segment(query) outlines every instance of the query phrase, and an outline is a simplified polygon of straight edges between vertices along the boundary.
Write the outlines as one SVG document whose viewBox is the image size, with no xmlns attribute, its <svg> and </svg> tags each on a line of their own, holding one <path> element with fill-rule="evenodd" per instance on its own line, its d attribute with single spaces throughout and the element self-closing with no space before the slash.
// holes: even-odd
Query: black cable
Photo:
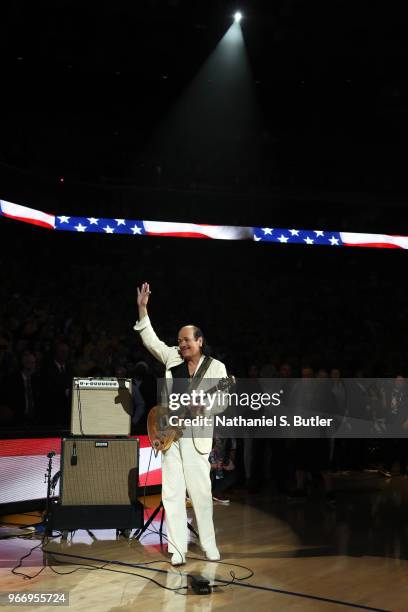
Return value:
<svg viewBox="0 0 408 612">
<path fill-rule="evenodd" d="M 249 571 L 248 575 L 241 577 L 237 577 L 233 571 L 230 571 L 230 574 L 233 579 L 231 582 L 231 584 L 235 582 L 235 580 L 241 581 L 251 579 L 256 573 L 251 569 L 245 566 L 233 563 L 226 561 L 215 561 L 217 564 L 235 567 Z M 193 560 L 203 561 L 203 559 L 199 557 L 193 557 L 189 555 L 187 558 Z"/>
<path fill-rule="evenodd" d="M 60 537 L 60 535 L 53 536 L 49 537 L 44 533 L 41 540 L 38 544 L 31 548 L 29 552 L 21 557 L 18 562 L 10 571 L 15 575 L 20 575 L 24 577 L 24 579 L 31 579 L 36 577 L 47 567 L 43 564 L 42 568 L 35 574 L 31 576 L 22 572 L 17 571 L 22 565 L 23 560 L 27 558 L 31 555 L 33 551 L 40 547 L 43 552 L 44 540 L 54 539 Z"/>
<path fill-rule="evenodd" d="M 346 601 L 302 593 L 264 586 L 244 583 L 234 583 L 238 586 L 277 593 L 286 595 L 319 601 L 346 606 L 358 609 L 367 610 L 371 612 L 392 612 L 389 610 L 371 607 L 363 604 L 358 604 Z M 215 578 L 217 582 L 225 583 L 227 587 L 230 582 Z"/>
<path fill-rule="evenodd" d="M 153 449 L 151 448 L 147 470 L 144 484 L 143 499 L 143 506 L 146 507 L 146 495 L 148 475 L 149 475 Z M 121 572 L 123 573 L 127 573 L 147 579 L 153 582 L 159 586 L 166 589 L 177 592 L 181 589 L 188 588 L 183 586 L 175 588 L 166 587 L 162 585 L 153 579 L 140 575 L 128 572 Z M 155 561 L 143 562 L 137 565 L 142 566 L 159 563 L 166 563 L 170 564 L 170 562 L 165 560 L 160 560 Z M 79 414 L 81 414 L 81 408 L 79 390 L 78 388 L 78 400 Z M 155 531 L 148 529 L 147 532 L 155 533 L 160 534 L 157 530 Z M 65 573 L 73 573 L 78 570 L 84 568 L 76 568 L 75 570 Z M 52 554 L 43 548 L 42 551 L 48 554 Z M 107 569 L 103 566 L 99 568 L 91 568 L 94 569 Z M 82 429 L 81 417 L 80 421 L 81 433 Z M 53 571 L 58 574 L 54 569 L 50 566 Z M 178 575 L 182 576 L 181 571 Z M 161 571 L 156 568 L 155 572 L 156 571 Z M 140 533 L 139 529 L 136 533 Z M 55 553 L 51 556 L 55 557 Z M 77 558 L 83 558 L 82 556 Z M 109 570 L 112 571 L 117 571 L 115 570 Z M 144 537 L 144 534 L 141 535 Z"/>
<path fill-rule="evenodd" d="M 150 469 L 151 460 L 152 458 L 153 448 L 151 448 L 150 453 L 148 465 L 145 478 L 143 490 L 143 507 L 145 510 L 146 506 L 146 496 L 147 482 Z M 135 536 L 132 537 L 138 537 L 142 530 L 142 528 L 135 530 Z M 139 453 L 139 457 L 138 460 L 140 458 L 140 454 Z M 143 520 L 144 518 L 144 513 L 143 515 Z"/>
<path fill-rule="evenodd" d="M 253 570 L 245 566 L 240 565 L 223 561 L 209 561 L 208 559 L 204 559 L 200 557 L 194 557 L 190 556 L 186 556 L 186 559 L 194 560 L 203 561 L 236 567 L 247 570 L 249 573 L 248 575 L 240 578 L 236 577 L 235 573 L 231 570 L 230 573 L 232 580 L 226 585 L 233 584 L 237 580 L 245 580 L 249 579 L 255 575 Z M 152 533 L 160 535 L 160 533 L 156 530 L 152 530 L 148 528 L 148 531 Z M 161 534 L 168 542 L 169 540 L 166 534 Z M 216 584 L 211 586 L 217 586 Z"/>
<path fill-rule="evenodd" d="M 82 417 L 82 408 L 80 392 L 79 383 L 78 384 L 77 391 L 78 411 L 79 422 L 81 434 L 83 436 L 85 435 L 83 430 Z"/>
<path fill-rule="evenodd" d="M 53 572 L 59 575 L 66 575 L 75 573 L 76 571 L 88 569 L 89 570 L 98 570 L 113 571 L 117 573 L 125 574 L 140 577 L 148 580 L 163 588 L 173 591 L 177 591 L 181 589 L 186 589 L 189 587 L 187 585 L 185 586 L 174 588 L 167 587 L 152 578 L 131 572 L 127 572 L 123 570 L 115 570 L 105 567 L 112 562 L 107 562 L 100 566 L 96 567 L 91 565 L 85 564 L 81 564 L 77 563 L 74 565 L 79 565 L 82 567 L 78 567 L 73 570 L 64 572 L 60 572 L 55 569 L 52 565 L 48 565 Z M 55 560 L 55 554 L 45 551 L 50 557 L 54 558 L 55 562 L 59 564 L 58 560 Z M 157 561 L 150 562 L 145 563 L 157 563 Z"/>
<path fill-rule="evenodd" d="M 302 593 L 264 586 L 245 583 L 246 582 L 233 582 L 237 586 L 260 590 L 307 599 L 328 603 L 352 607 L 358 609 L 367 610 L 371 612 L 391 612 L 387 610 L 340 600 Z M 106 565 L 107 564 L 138 568 L 161 573 L 168 575 L 168 570 L 163 570 L 159 568 L 142 567 L 150 564 L 159 562 L 158 561 L 135 564 L 123 562 L 115 560 L 108 560 L 65 553 L 60 553 L 43 549 L 43 552 L 53 555 L 58 555 L 66 557 L 102 562 Z M 186 587 L 180 587 L 173 589 L 165 586 L 147 577 L 129 572 L 122 572 L 124 573 L 148 579 L 162 587 L 168 590 L 177 591 Z M 214 578 L 215 581 L 228 587 L 232 582 L 217 578 Z M 192 577 L 190 573 L 179 572 L 181 576 Z M 168 561 L 159 561 L 162 562 L 169 563 Z"/>
<path fill-rule="evenodd" d="M 120 565 L 118 566 L 133 567 L 139 569 L 145 569 L 149 571 L 156 571 L 160 573 L 169 574 L 168 570 L 164 570 L 159 568 L 152 569 L 144 566 L 150 565 L 156 563 L 163 563 L 170 564 L 170 562 L 165 560 L 159 560 L 146 562 L 136 563 L 132 563 L 124 562 L 116 560 L 109 560 L 86 556 L 71 554 L 64 552 L 50 551 L 43 548 L 43 552 L 50 554 L 54 556 L 60 556 L 81 559 L 93 561 L 98 562 L 102 562 L 105 564 Z M 190 574 L 183 573 L 183 575 L 188 576 Z"/>
<path fill-rule="evenodd" d="M 232 579 L 226 586 L 229 586 L 235 583 L 236 580 L 245 580 L 250 578 L 254 576 L 254 572 L 249 568 L 236 564 L 231 564 L 224 562 L 217 561 L 217 563 L 241 568 L 247 570 L 249 573 L 247 577 L 237 578 L 234 572 L 230 570 L 230 574 Z M 151 460 L 153 451 L 153 448 L 151 448 L 144 486 L 144 501 L 143 505 L 146 506 L 146 489 L 148 476 L 150 469 Z M 178 549 L 169 539 L 167 535 L 159 532 L 154 526 L 151 522 L 152 529 L 148 528 L 146 531 L 155 534 L 160 536 L 158 537 L 163 537 L 178 550 Z M 203 559 L 198 557 L 194 558 L 194 557 L 189 556 L 185 558 L 194 559 L 202 561 Z M 164 508 L 161 510 L 164 511 Z"/>
<path fill-rule="evenodd" d="M 10 571 L 15 575 L 19 575 L 24 577 L 24 579 L 31 579 L 35 578 L 44 571 L 47 566 L 44 563 L 40 570 L 34 575 L 30 575 L 17 571 L 22 565 L 23 560 L 29 557 L 33 552 L 35 550 L 41 547 L 42 552 L 47 554 L 54 558 L 57 555 L 67 556 L 87 559 L 80 556 L 54 552 L 49 551 L 44 548 L 44 542 L 61 537 L 61 534 L 49 537 L 44 534 L 40 542 L 31 548 L 29 552 L 21 557 L 16 565 Z M 87 565 L 83 567 L 79 567 L 67 572 L 57 572 L 50 564 L 48 567 L 55 573 L 60 575 L 71 574 L 82 569 L 88 569 L 92 570 L 101 569 L 108 571 L 114 571 L 117 573 L 122 573 L 144 578 L 165 589 L 175 592 L 189 588 L 186 586 L 182 586 L 174 588 L 168 587 L 149 577 L 131 572 L 126 572 L 122 570 L 115 570 L 104 567 L 110 564 L 122 563 L 114 561 L 106 561 L 103 566 L 97 567 Z M 137 564 L 136 567 L 158 563 L 170 563 L 169 561 L 161 560 L 153 561 Z M 160 571 L 168 574 L 169 572 L 164 570 L 160 570 L 157 568 L 151 571 Z M 131 564 L 123 563 L 123 565 L 130 566 L 134 566 Z M 90 560 L 101 561 L 98 559 L 92 559 Z M 179 593 L 177 594 L 187 595 L 183 593 Z M 149 570 L 151 568 L 145 568 Z"/>
<path fill-rule="evenodd" d="M 196 557 L 186 556 L 186 559 L 194 560 L 203 561 L 225 565 L 237 567 L 247 570 L 249 573 L 248 575 L 240 578 L 238 578 L 232 570 L 230 573 L 232 580 L 225 584 L 225 586 L 229 586 L 235 583 L 236 580 L 245 580 L 250 578 L 254 576 L 254 571 L 247 567 L 237 564 L 233 564 L 228 562 L 216 561 L 211 561 L 204 559 L 200 557 Z M 166 534 L 161 533 L 155 529 L 147 528 L 146 533 L 151 533 L 165 538 L 169 543 L 170 541 Z M 158 561 L 144 562 L 140 563 L 140 565 L 147 565 L 159 562 L 170 563 L 169 561 L 161 560 L 156 560 Z M 180 570 L 179 575 L 185 575 L 191 578 L 192 574 L 182 574 Z M 210 585 L 216 588 L 220 585 Z M 144 537 L 144 533 L 142 537 Z"/>
<path fill-rule="evenodd" d="M 146 579 L 160 587 L 166 590 L 168 590 L 176 593 L 177 594 L 187 596 L 187 593 L 180 593 L 177 591 L 179 591 L 183 589 L 188 589 L 188 585 L 177 587 L 176 588 L 168 587 L 149 577 L 138 574 L 136 574 L 132 572 L 128 572 L 121 570 L 116 570 L 109 568 L 104 567 L 103 569 L 107 571 L 111 571 L 115 573 L 121 573 L 139 577 Z"/>
<path fill-rule="evenodd" d="M 151 461 L 153 452 L 153 448 L 151 448 L 150 453 L 148 465 L 145 478 L 143 493 L 143 506 L 146 507 L 146 493 L 148 476 L 149 474 Z"/>
<path fill-rule="evenodd" d="M 270 591 L 293 596 L 308 598 L 323 601 L 340 605 L 345 605 L 359 609 L 368 610 L 374 612 L 389 612 L 386 610 L 372 607 L 361 604 L 356 604 L 339 600 L 289 591 L 278 589 L 271 587 L 266 587 L 255 585 L 246 584 L 242 581 L 249 579 L 255 575 L 254 571 L 247 567 L 242 565 L 221 561 L 214 561 L 218 564 L 236 567 L 247 570 L 249 573 L 248 575 L 240 578 L 236 576 L 234 572 L 230 570 L 230 574 L 233 580 L 228 581 L 214 577 L 213 580 L 221 583 L 226 587 L 230 586 L 234 584 L 240 586 L 262 590 Z M 193 560 L 204 561 L 201 557 L 186 556 L 187 559 Z M 152 533 L 159 534 L 158 530 L 147 529 Z M 211 587 L 216 588 L 221 585 L 212 584 Z M 192 577 L 190 573 L 185 573 L 184 576 Z M 163 534 L 161 535 L 168 541 L 167 535 Z"/>
<path fill-rule="evenodd" d="M 165 535 L 156 530 L 158 529 L 151 529 L 148 527 L 145 532 L 142 536 L 143 537 L 149 533 L 158 534 L 160 538 L 164 536 L 169 543 L 169 540 L 166 535 Z M 165 563 L 169 564 L 176 569 L 177 566 L 173 566 L 170 561 L 166 560 L 156 560 L 158 561 L 142 562 L 141 565 L 148 565 L 153 564 L 158 562 Z M 180 577 L 183 575 L 180 570 L 177 570 Z M 162 508 L 162 512 L 164 512 L 164 508 Z M 149 524 L 153 526 L 153 522 Z M 174 548 L 177 548 L 178 552 L 180 552 L 177 547 Z M 149 460 L 149 464 L 150 466 L 150 462 Z M 178 588 L 182 588 L 184 587 L 180 587 Z"/>
<path fill-rule="evenodd" d="M 188 588 L 188 585 L 174 588 L 165 586 L 157 581 L 155 579 L 132 572 L 128 572 L 123 570 L 116 570 L 105 567 L 108 565 L 122 565 L 130 567 L 138 567 L 141 569 L 146 569 L 151 571 L 158 571 L 168 575 L 170 573 L 166 570 L 161 570 L 157 568 L 153 570 L 149 568 L 139 567 L 145 563 L 138 564 L 133 564 L 111 560 L 103 560 L 89 557 L 85 557 L 78 555 L 71 555 L 64 553 L 51 552 L 43 549 L 43 551 L 53 557 L 57 555 L 73 557 L 80 559 L 99 561 L 105 561 L 102 566 L 95 567 L 89 565 L 76 563 L 76 565 L 83 565 L 83 567 L 79 567 L 74 570 L 67 572 L 58 572 L 51 566 L 49 566 L 55 573 L 60 575 L 71 574 L 81 569 L 86 569 L 111 571 L 116 573 L 120 573 L 138 577 L 148 580 L 160 587 L 173 592 Z M 170 562 L 161 560 L 159 561 L 146 562 L 146 565 L 160 562 L 168 563 Z M 182 574 L 187 576 L 187 574 Z"/>
<path fill-rule="evenodd" d="M 51 555 L 54 559 L 56 554 L 63 554 L 63 556 L 72 556 L 79 558 L 88 559 L 84 557 L 59 553 L 52 553 L 44 548 L 44 544 L 45 540 L 55 539 L 61 536 L 61 534 L 49 537 L 44 533 L 40 543 L 33 547 L 26 555 L 22 556 L 17 564 L 11 571 L 14 575 L 21 575 L 26 579 L 31 579 L 36 577 L 45 569 L 46 565 L 43 565 L 39 572 L 32 576 L 24 573 L 16 571 L 22 564 L 23 560 L 30 556 L 34 550 L 41 547 L 42 552 Z M 158 582 L 151 578 L 130 572 L 126 572 L 118 570 L 108 570 L 118 573 L 125 573 L 141 577 L 147 579 L 161 587 L 172 591 L 177 592 L 188 587 L 182 586 L 175 588 L 166 587 Z M 71 574 L 81 569 L 85 569 L 91 567 L 91 569 L 107 569 L 105 565 L 114 563 L 118 564 L 121 562 L 107 561 L 103 566 L 96 568 L 92 566 L 79 567 L 69 572 L 58 572 L 50 566 L 51 570 L 58 574 Z M 235 574 L 231 571 L 232 581 L 227 582 L 227 586 L 234 583 L 235 580 L 243 580 L 253 576 L 255 574 L 246 567 L 233 564 L 233 565 L 247 570 L 251 573 L 248 577 L 240 578 L 236 578 Z M 146 496 L 147 482 L 153 450 L 151 448 L 144 486 L 144 507 L 146 504 Z M 144 566 L 161 563 L 165 563 L 170 564 L 170 562 L 162 559 L 155 561 L 143 562 L 135 565 L 137 567 L 144 567 L 148 570 L 151 569 Z M 171 543 L 167 535 L 161 533 L 156 529 L 148 529 L 145 531 L 164 537 L 167 541 Z M 28 539 L 36 532 L 32 534 L 28 534 L 14 537 L 18 537 Z M 78 397 L 79 413 L 81 413 L 79 388 L 78 391 Z M 168 575 L 168 571 L 156 568 L 152 571 L 164 572 Z M 180 577 L 183 576 L 191 577 L 192 575 L 179 572 Z M 124 563 L 124 565 L 133 567 L 134 565 Z M 82 430 L 81 415 L 80 416 L 80 426 Z M 93 560 L 98 561 L 98 559 L 87 558 Z M 198 557 L 197 560 L 203 560 Z"/>
<path fill-rule="evenodd" d="M 150 466 L 153 452 L 153 448 L 151 448 L 150 453 L 147 471 L 146 474 L 144 486 L 144 499 L 143 503 L 144 509 L 146 506 L 146 492 L 148 475 L 150 470 Z M 182 553 L 174 543 L 169 540 L 169 538 L 155 529 L 154 531 L 150 530 L 153 533 L 155 533 L 160 536 L 164 536 L 166 538 L 167 542 L 171 544 L 177 551 L 181 557 L 184 557 L 184 553 Z M 142 530 L 141 529 L 137 531 L 136 537 L 139 538 Z M 164 512 L 164 507 L 162 504 L 162 512 Z M 153 522 L 149 524 L 153 526 Z M 149 531 L 149 527 L 148 530 Z"/>
<path fill-rule="evenodd" d="M 302 593 L 264 586 L 245 583 L 246 582 L 235 582 L 236 586 L 249 588 L 271 592 L 318 601 L 340 605 L 347 606 L 358 609 L 367 610 L 371 612 L 390 612 L 389 610 L 371 607 L 361 604 L 356 604 L 351 602 Z M 168 571 L 157 568 L 153 569 L 146 567 L 141 567 L 143 564 L 135 564 L 112 560 L 108 560 L 91 557 L 87 557 L 65 553 L 57 553 L 53 550 L 52 555 L 58 555 L 100 562 L 108 564 L 139 568 L 162 573 L 169 575 Z M 228 586 L 230 581 L 214 578 L 215 581 Z M 192 574 L 179 572 L 183 576 L 192 578 Z M 171 590 L 170 587 L 162 587 Z M 146 565 L 152 563 L 147 561 Z M 180 590 L 180 587 L 173 590 Z M 131 575 L 140 575 L 131 573 Z M 50 551 L 43 550 L 47 553 Z"/>
<path fill-rule="evenodd" d="M 106 564 L 103 565 L 99 567 L 91 566 L 93 565 L 75 563 L 77 564 L 74 565 L 77 565 L 82 566 L 69 571 L 63 572 L 59 572 L 54 569 L 52 565 L 47 565 L 53 572 L 59 575 L 67 575 L 75 573 L 76 571 L 88 569 L 89 570 L 93 570 L 104 569 L 104 568 Z M 51 557 L 55 556 L 51 553 L 47 553 L 50 557 Z M 60 564 L 61 563 L 56 560 L 54 561 L 58 564 Z"/>
</svg>

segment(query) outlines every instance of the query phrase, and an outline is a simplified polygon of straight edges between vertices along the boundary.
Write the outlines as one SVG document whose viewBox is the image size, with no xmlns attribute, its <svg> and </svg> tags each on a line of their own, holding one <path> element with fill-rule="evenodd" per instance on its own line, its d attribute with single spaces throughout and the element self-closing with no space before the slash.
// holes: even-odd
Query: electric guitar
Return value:
<svg viewBox="0 0 408 612">
<path fill-rule="evenodd" d="M 164 405 L 157 405 L 150 409 L 147 420 L 147 427 L 149 439 L 152 447 L 156 452 L 168 450 L 174 441 L 178 440 L 183 434 L 183 427 L 178 427 L 170 425 L 169 420 L 170 416 L 175 415 L 181 422 L 183 418 L 191 418 L 189 411 L 191 407 L 180 407 L 175 411 Z M 212 395 L 219 391 L 226 391 L 232 387 L 235 383 L 235 376 L 230 376 L 220 380 L 216 385 L 205 391 L 205 396 L 207 397 Z"/>
</svg>

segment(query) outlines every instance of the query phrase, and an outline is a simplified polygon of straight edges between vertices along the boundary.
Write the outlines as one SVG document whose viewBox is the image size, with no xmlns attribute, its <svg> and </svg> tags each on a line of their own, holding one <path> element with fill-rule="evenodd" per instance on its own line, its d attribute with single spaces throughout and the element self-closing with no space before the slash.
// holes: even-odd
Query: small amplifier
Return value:
<svg viewBox="0 0 408 612">
<path fill-rule="evenodd" d="M 89 436 L 98 435 L 104 436 L 111 435 L 129 435 L 131 428 L 131 417 L 133 413 L 132 390 L 132 383 L 130 379 L 119 378 L 73 378 L 71 417 L 71 435 Z"/>
</svg>

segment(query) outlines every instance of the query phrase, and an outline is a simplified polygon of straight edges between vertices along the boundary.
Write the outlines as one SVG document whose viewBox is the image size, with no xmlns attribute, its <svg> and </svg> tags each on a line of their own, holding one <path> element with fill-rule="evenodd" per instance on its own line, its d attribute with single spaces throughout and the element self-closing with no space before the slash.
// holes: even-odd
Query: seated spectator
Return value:
<svg viewBox="0 0 408 612">
<path fill-rule="evenodd" d="M 74 373 L 69 360 L 70 354 L 70 349 L 68 345 L 62 342 L 57 342 L 53 356 L 44 367 L 44 385 L 46 392 L 44 395 L 44 411 L 42 417 L 43 421 L 50 425 L 58 425 L 64 428 L 68 428 L 70 419 L 71 409 L 71 401 L 72 381 Z"/>
<path fill-rule="evenodd" d="M 41 408 L 42 390 L 41 379 L 36 369 L 36 360 L 34 355 L 29 352 L 24 352 L 21 357 L 19 370 L 5 379 L 2 385 L 3 389 L 2 394 L 3 401 L 0 411 L 0 418 L 3 425 L 14 427 L 27 427 L 38 424 L 41 418 L 40 414 Z"/>
</svg>

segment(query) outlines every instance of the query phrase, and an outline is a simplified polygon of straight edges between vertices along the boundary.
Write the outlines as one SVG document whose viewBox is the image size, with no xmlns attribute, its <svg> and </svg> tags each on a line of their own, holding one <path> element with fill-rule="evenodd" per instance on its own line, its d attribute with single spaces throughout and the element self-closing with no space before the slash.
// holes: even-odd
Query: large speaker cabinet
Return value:
<svg viewBox="0 0 408 612">
<path fill-rule="evenodd" d="M 103 436 L 122 435 L 130 435 L 131 417 L 133 412 L 132 393 L 132 383 L 130 379 L 105 378 L 74 378 L 72 389 L 71 420 L 71 434 L 76 435 L 88 436 L 99 435 Z"/>
<path fill-rule="evenodd" d="M 121 439 L 85 438 L 65 438 L 62 442 L 61 486 L 60 499 L 61 505 L 124 505 L 132 503 L 136 500 L 136 494 L 138 483 L 138 472 L 139 440 L 134 438 Z"/>
<path fill-rule="evenodd" d="M 51 506 L 47 530 L 60 529 L 66 530 L 100 528 L 132 529 L 143 525 L 143 507 L 137 500 L 139 448 L 139 440 L 132 438 L 119 439 L 109 438 L 65 438 L 62 440 L 60 497 L 59 502 Z"/>
</svg>

